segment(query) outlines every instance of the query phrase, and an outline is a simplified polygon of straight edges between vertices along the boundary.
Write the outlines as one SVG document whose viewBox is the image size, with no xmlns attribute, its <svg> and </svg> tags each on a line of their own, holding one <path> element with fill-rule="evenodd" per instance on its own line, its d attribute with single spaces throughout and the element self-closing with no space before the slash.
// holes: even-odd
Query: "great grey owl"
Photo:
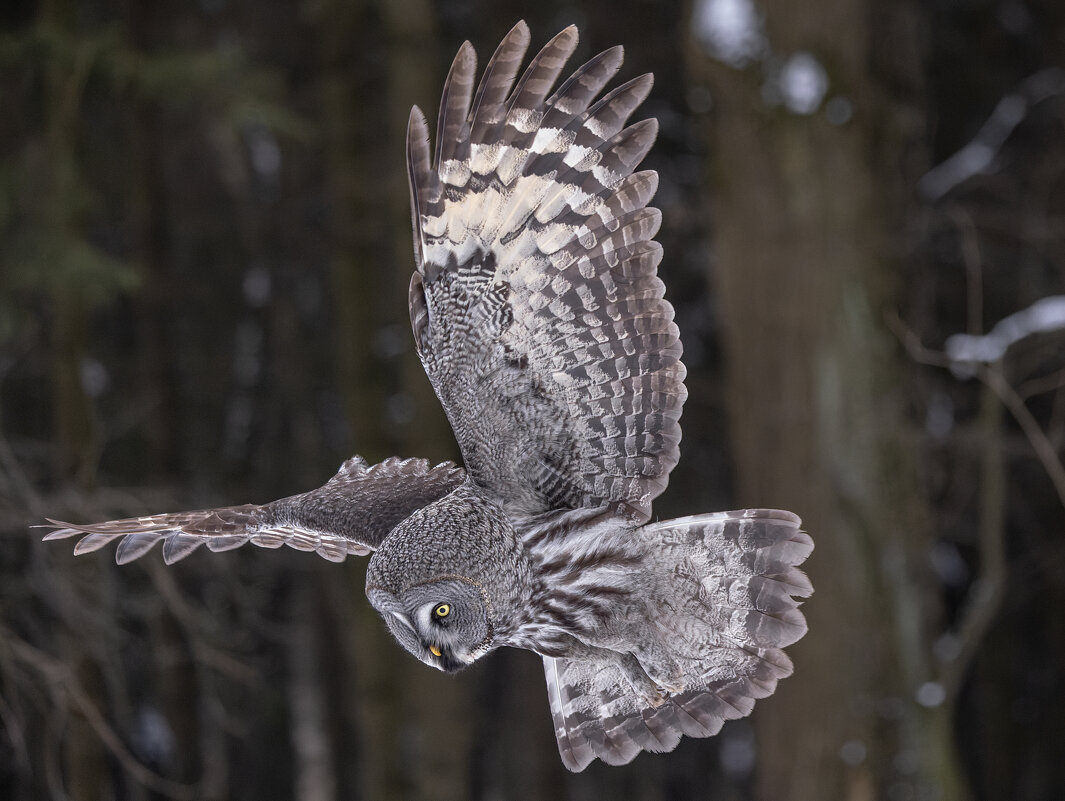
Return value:
<svg viewBox="0 0 1065 801">
<path fill-rule="evenodd" d="M 653 76 L 644 74 L 596 99 L 622 63 L 622 48 L 606 49 L 552 90 L 579 37 L 574 26 L 553 37 L 514 83 L 530 37 L 521 21 L 503 39 L 475 89 L 475 52 L 468 41 L 460 48 L 444 85 L 433 156 L 425 117 L 416 106 L 409 117 L 407 152 L 417 268 L 410 283 L 409 306 L 417 352 L 457 437 L 465 467 L 392 458 L 373 466 L 354 456 L 320 489 L 274 502 L 84 525 L 56 522 L 47 540 L 84 534 L 74 553 L 92 552 L 118 537 L 117 562 L 137 559 L 161 539 L 167 564 L 204 545 L 214 552 L 251 544 L 314 551 L 332 561 L 371 553 L 365 592 L 398 642 L 419 660 L 442 671 L 456 671 L 503 645 L 529 649 L 542 655 L 559 749 L 566 768 L 579 772 L 597 756 L 610 764 L 626 764 L 641 751 L 670 751 L 683 736 L 710 737 L 729 719 L 744 716 L 793 669 L 782 649 L 807 631 L 796 599 L 813 592 L 799 566 L 814 547 L 791 512 L 755 509 L 651 522 L 651 501 L 663 491 L 679 454 L 681 408 L 686 396 L 678 328 L 657 272 L 659 211 L 647 206 L 657 188 L 657 173 L 635 170 L 657 135 L 655 119 L 625 125 L 651 88 Z"/>
</svg>

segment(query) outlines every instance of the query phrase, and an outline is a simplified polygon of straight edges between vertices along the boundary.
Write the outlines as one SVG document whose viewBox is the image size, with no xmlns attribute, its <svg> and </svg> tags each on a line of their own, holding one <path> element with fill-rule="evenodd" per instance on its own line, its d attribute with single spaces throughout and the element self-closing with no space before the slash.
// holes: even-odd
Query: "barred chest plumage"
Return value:
<svg viewBox="0 0 1065 801">
<path fill-rule="evenodd" d="M 531 602 L 522 611 L 511 644 L 533 650 L 545 656 L 565 656 L 586 646 L 610 649 L 621 642 L 632 619 L 648 617 L 647 601 L 656 578 L 648 569 L 648 547 L 638 530 L 617 517 L 599 510 L 579 510 L 545 517 L 530 525 L 519 524 L 530 569 Z"/>
</svg>

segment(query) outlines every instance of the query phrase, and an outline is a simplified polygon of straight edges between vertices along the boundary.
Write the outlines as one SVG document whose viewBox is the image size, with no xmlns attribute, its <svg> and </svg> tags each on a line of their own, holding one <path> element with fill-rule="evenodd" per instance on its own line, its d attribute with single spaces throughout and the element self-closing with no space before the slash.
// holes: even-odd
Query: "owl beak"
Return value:
<svg viewBox="0 0 1065 801">
<path fill-rule="evenodd" d="M 437 657 L 442 657 L 442 652 L 437 646 L 433 645 L 429 645 L 429 649 L 432 654 Z"/>
</svg>

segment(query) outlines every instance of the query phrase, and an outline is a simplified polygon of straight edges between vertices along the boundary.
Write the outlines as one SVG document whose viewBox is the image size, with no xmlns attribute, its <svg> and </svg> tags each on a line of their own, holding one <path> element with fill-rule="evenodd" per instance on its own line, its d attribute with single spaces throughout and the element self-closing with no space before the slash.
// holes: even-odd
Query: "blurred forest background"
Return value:
<svg viewBox="0 0 1065 801">
<path fill-rule="evenodd" d="M 0 791 L 2 799 L 719 799 L 1041 800 L 1065 797 L 1065 344 L 1058 296 L 1065 295 L 1065 5 L 1058 0 L 612 0 L 491 3 L 486 0 L 6 0 L 0 8 Z M 170 569 L 155 554 L 119 569 L 108 552 L 77 558 L 27 527 L 47 516 L 85 522 L 159 511 L 268 500 L 318 486 L 350 455 L 458 458 L 455 443 L 412 351 L 405 292 L 413 265 L 403 144 L 409 106 L 418 102 L 433 119 L 445 73 L 461 40 L 470 38 L 483 60 L 520 17 L 532 26 L 534 49 L 567 24 L 579 23 L 583 40 L 574 65 L 611 44 L 627 47 L 622 79 L 653 70 L 657 86 L 639 115 L 658 116 L 662 134 L 646 165 L 661 173 L 663 276 L 683 334 L 689 377 L 681 462 L 655 510 L 661 518 L 754 504 L 797 510 L 818 545 L 807 567 L 817 591 L 805 607 L 811 633 L 791 650 L 797 669 L 772 698 L 710 740 L 685 740 L 673 754 L 567 775 L 556 753 L 539 658 L 527 652 L 500 652 L 456 678 L 427 670 L 394 645 L 363 596 L 364 559 L 337 566 L 291 550 L 198 554 Z"/>
</svg>

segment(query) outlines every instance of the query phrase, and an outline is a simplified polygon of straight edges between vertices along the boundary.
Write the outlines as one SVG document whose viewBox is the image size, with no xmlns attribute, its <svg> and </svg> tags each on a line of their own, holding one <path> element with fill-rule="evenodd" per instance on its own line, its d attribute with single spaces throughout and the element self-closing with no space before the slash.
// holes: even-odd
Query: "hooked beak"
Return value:
<svg viewBox="0 0 1065 801">
<path fill-rule="evenodd" d="M 429 645 L 429 649 L 432 654 L 437 657 L 442 657 L 442 651 L 438 647 L 434 645 Z"/>
</svg>

